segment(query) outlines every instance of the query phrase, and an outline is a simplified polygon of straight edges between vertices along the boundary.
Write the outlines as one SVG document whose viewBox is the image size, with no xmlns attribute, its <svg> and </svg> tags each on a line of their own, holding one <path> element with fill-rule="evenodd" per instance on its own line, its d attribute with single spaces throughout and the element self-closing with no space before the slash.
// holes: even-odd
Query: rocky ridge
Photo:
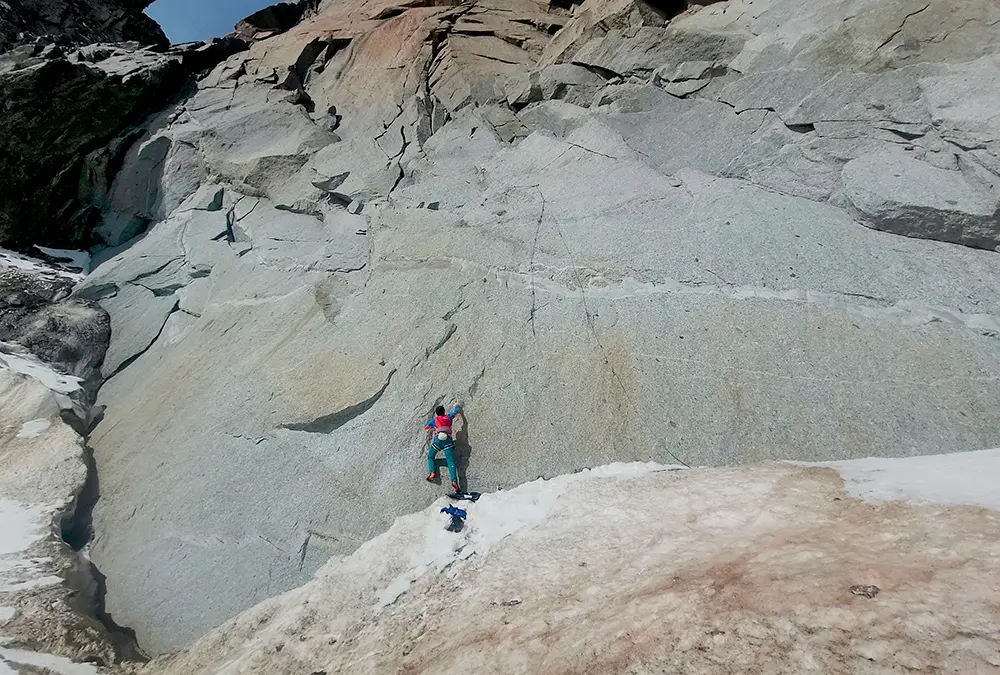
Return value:
<svg viewBox="0 0 1000 675">
<path fill-rule="evenodd" d="M 83 45 L 101 42 L 118 42 L 133 41 L 141 44 L 167 46 L 168 41 L 159 25 L 142 12 L 152 0 L 6 0 L 0 7 L 0 53 L 25 44 L 33 43 L 38 36 L 58 37 L 63 47 L 69 44 Z"/>
<path fill-rule="evenodd" d="M 53 264 L 0 249 L 0 523 L 0 673 L 64 672 L 64 666 L 77 673 L 92 672 L 72 663 L 85 661 L 110 667 L 135 654 L 133 641 L 103 614 L 102 577 L 84 553 L 89 537 L 90 510 L 98 494 L 97 478 L 85 440 L 96 381 L 110 334 L 108 316 L 96 304 L 69 298 L 70 288 L 82 278 L 81 268 L 61 251 L 42 252 Z"/>
<path fill-rule="evenodd" d="M 0 120 L 0 245 L 25 249 L 34 244 L 68 247 L 87 247 L 107 243 L 92 235 L 107 200 L 108 187 L 121 166 L 126 152 L 149 123 L 148 117 L 170 104 L 190 82 L 191 77 L 246 46 L 242 40 L 231 38 L 171 48 L 141 46 L 137 43 L 92 44 L 73 51 L 42 40 L 0 55 L 0 98 L 6 108 Z M 127 232 L 129 237 L 138 236 L 157 214 L 153 214 Z M 151 166 L 153 182 L 161 178 Z"/>
</svg>

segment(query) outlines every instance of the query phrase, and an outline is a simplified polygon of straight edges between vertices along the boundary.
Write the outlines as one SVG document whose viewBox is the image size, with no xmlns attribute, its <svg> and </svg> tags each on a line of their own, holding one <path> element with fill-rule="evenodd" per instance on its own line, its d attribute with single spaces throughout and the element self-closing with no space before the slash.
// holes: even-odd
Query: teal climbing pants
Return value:
<svg viewBox="0 0 1000 675">
<path fill-rule="evenodd" d="M 428 461 L 428 473 L 436 473 L 436 458 L 438 451 L 443 451 L 452 482 L 457 482 L 457 472 L 454 457 L 454 440 L 450 437 L 444 441 L 440 440 L 435 436 L 430 444 L 427 457 Z"/>
</svg>

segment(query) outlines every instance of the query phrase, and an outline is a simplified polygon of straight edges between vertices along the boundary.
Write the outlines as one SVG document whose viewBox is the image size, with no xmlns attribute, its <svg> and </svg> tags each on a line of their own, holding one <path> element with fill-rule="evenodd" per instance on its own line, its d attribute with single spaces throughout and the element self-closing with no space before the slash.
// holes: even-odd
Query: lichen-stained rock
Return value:
<svg viewBox="0 0 1000 675">
<path fill-rule="evenodd" d="M 937 168 L 914 158 L 901 151 L 862 156 L 847 163 L 843 169 L 844 195 L 861 222 L 873 228 L 908 236 L 948 241 L 981 248 L 994 249 L 1000 244 L 1000 194 L 993 194 L 969 182 L 961 172 Z"/>
</svg>

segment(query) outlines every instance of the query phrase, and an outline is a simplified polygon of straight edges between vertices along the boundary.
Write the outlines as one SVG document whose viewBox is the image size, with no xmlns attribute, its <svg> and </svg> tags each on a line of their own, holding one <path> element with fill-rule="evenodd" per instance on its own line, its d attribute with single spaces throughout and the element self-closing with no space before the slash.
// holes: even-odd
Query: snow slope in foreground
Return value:
<svg viewBox="0 0 1000 675">
<path fill-rule="evenodd" d="M 12 675 L 22 672 L 22 667 L 27 666 L 37 669 L 29 672 L 39 672 L 43 669 L 58 675 L 99 675 L 100 670 L 89 664 L 77 664 L 64 657 L 6 646 L 9 639 L 4 636 L 4 626 L 19 615 L 16 606 L 4 606 L 19 604 L 14 598 L 60 584 L 64 579 L 52 573 L 52 558 L 33 556 L 30 551 L 52 533 L 52 524 L 57 508 L 53 505 L 25 505 L 0 497 L 0 606 L 0 675 Z"/>
<path fill-rule="evenodd" d="M 529 483 L 469 505 L 468 527 L 458 535 L 443 531 L 448 519 L 434 508 L 399 519 L 391 529 L 346 558 L 330 561 L 309 584 L 259 605 L 210 633 L 185 653 L 152 663 L 147 674 L 236 673 L 443 673 L 698 672 L 889 672 L 992 673 L 1000 669 L 1000 519 L 994 510 L 955 503 L 979 502 L 981 477 L 1000 473 L 1000 452 L 988 452 L 932 458 L 837 463 L 836 468 L 782 463 L 736 468 L 665 471 L 666 467 L 624 465 Z M 922 503 L 871 504 L 854 497 L 892 497 L 900 494 Z M 928 489 L 943 474 L 949 482 L 948 490 Z"/>
</svg>

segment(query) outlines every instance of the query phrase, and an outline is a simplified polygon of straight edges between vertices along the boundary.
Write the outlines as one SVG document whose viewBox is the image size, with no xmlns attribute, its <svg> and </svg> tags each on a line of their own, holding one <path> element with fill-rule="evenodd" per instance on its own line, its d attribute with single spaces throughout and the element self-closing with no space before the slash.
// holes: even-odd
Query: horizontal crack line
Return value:
<svg viewBox="0 0 1000 675">
<path fill-rule="evenodd" d="M 555 281 L 539 278 L 539 272 L 547 270 L 551 272 L 566 271 L 571 268 L 552 269 L 535 266 L 529 272 L 488 265 L 472 260 L 455 256 L 446 256 L 409 258 L 400 257 L 381 257 L 380 263 L 405 264 L 408 269 L 419 270 L 421 266 L 435 263 L 461 269 L 467 266 L 489 271 L 505 281 L 519 283 L 536 292 L 578 299 L 585 293 L 589 299 L 614 301 L 641 296 L 664 295 L 696 295 L 724 297 L 735 300 L 758 299 L 809 305 L 815 305 L 848 311 L 867 318 L 893 321 L 916 327 L 931 324 L 957 325 L 991 337 L 1000 337 L 1000 317 L 984 313 L 967 313 L 957 308 L 926 304 L 913 300 L 889 301 L 862 293 L 843 291 L 820 291 L 805 289 L 776 290 L 768 288 L 729 284 L 723 285 L 699 281 L 662 280 L 654 282 L 642 282 L 628 278 L 603 286 L 588 285 L 582 290 L 568 287 Z M 858 300 L 870 300 L 872 304 L 861 304 Z"/>
<path fill-rule="evenodd" d="M 989 314 L 970 314 L 954 308 L 929 305 L 907 300 L 894 302 L 878 300 L 860 293 L 821 291 L 802 289 L 777 290 L 759 287 L 730 285 L 724 286 L 707 283 L 666 280 L 654 283 L 626 279 L 617 284 L 603 287 L 589 286 L 583 290 L 570 288 L 553 281 L 539 280 L 537 276 L 518 272 L 507 272 L 500 275 L 519 280 L 537 291 L 574 298 L 580 297 L 585 293 L 591 299 L 619 300 L 638 296 L 681 295 L 719 296 L 737 300 L 760 299 L 802 304 L 818 305 L 854 312 L 866 318 L 891 320 L 914 326 L 939 323 L 963 326 L 993 337 L 1000 337 L 1000 318 Z M 870 305 L 858 303 L 857 299 L 869 299 L 873 301 Z"/>
<path fill-rule="evenodd" d="M 929 380 L 909 380 L 888 378 L 876 379 L 853 379 L 833 377 L 820 377 L 738 367 L 733 365 L 654 353 L 634 353 L 639 358 L 690 364 L 704 367 L 710 371 L 705 374 L 696 374 L 671 371 L 671 379 L 691 379 L 717 381 L 723 374 L 731 372 L 779 380 L 813 382 L 835 385 L 839 384 L 855 386 L 862 385 L 886 385 L 898 387 L 920 386 L 918 387 L 939 386 L 954 382 L 985 383 L 1000 381 L 1000 375 L 992 376 L 953 376 Z"/>
</svg>

